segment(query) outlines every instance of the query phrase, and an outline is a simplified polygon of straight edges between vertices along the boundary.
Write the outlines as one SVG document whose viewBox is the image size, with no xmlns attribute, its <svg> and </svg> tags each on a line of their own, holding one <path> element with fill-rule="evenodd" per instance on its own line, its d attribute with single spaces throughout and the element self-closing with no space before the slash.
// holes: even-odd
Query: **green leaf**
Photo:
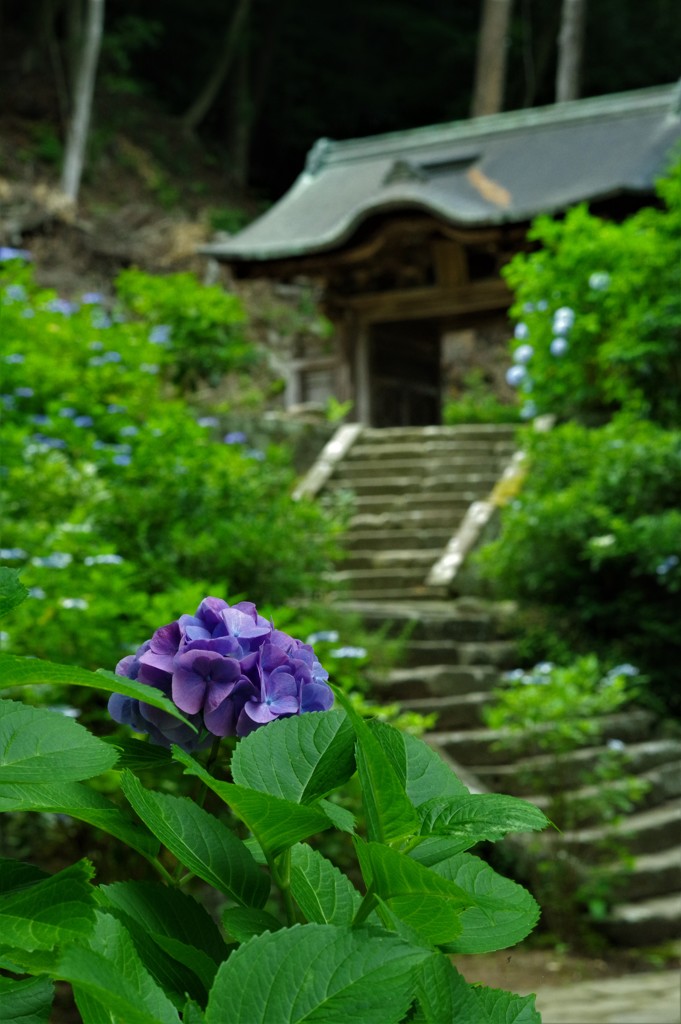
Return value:
<svg viewBox="0 0 681 1024">
<path fill-rule="evenodd" d="M 408 928 L 432 946 L 452 942 L 461 932 L 463 911 L 474 904 L 472 898 L 459 886 L 418 863 L 407 855 L 378 843 L 365 843 L 357 839 L 355 845 L 367 889 L 373 891 Z"/>
<path fill-rule="evenodd" d="M 187 769 L 189 773 L 197 776 L 227 804 L 238 818 L 246 824 L 268 856 L 275 857 L 298 841 L 330 828 L 331 822 L 324 812 L 317 807 L 301 805 L 265 793 L 216 780 L 197 762 L 178 747 L 172 746 L 173 754 Z"/>
<path fill-rule="evenodd" d="M 56 712 L 32 707 L 15 701 L 0 700 L 0 784 L 17 783 L 21 784 L 51 782 L 57 777 L 64 782 L 76 781 L 92 777 L 112 767 L 117 761 L 117 752 L 74 721 Z"/>
<path fill-rule="evenodd" d="M 28 590 L 19 579 L 19 570 L 9 568 L 4 566 L 0 568 L 0 617 L 2 617 L 19 605 L 28 597 Z"/>
<path fill-rule="evenodd" d="M 541 1019 L 534 1007 L 535 995 L 519 996 L 505 991 L 470 985 L 459 973 L 446 956 L 436 955 L 428 958 L 422 965 L 417 976 L 417 986 L 419 1006 L 424 1024 L 450 1024 L 454 1022 L 482 1024 L 541 1024 Z"/>
<path fill-rule="evenodd" d="M 343 925 L 350 925 L 361 902 L 362 897 L 347 877 L 320 853 L 303 844 L 298 844 L 291 849 L 291 889 L 294 899 L 309 921 L 326 924 Z"/>
<path fill-rule="evenodd" d="M 460 853 L 450 856 L 441 848 L 442 859 L 438 860 L 437 855 L 428 844 L 441 842 L 429 839 L 410 853 L 411 857 L 421 863 L 427 863 L 433 871 L 456 884 L 469 894 L 475 905 L 462 913 L 462 933 L 445 947 L 447 952 L 466 954 L 489 952 L 513 946 L 524 939 L 536 925 L 540 912 L 538 904 L 527 890 L 515 882 L 500 875 L 484 861 L 468 853 Z"/>
<path fill-rule="evenodd" d="M 355 817 L 350 810 L 330 800 L 324 799 L 319 801 L 318 806 L 326 815 L 336 829 L 350 834 L 354 833 L 356 824 Z"/>
<path fill-rule="evenodd" d="M 95 929 L 89 947 L 70 945 L 58 964 L 58 976 L 107 1008 L 114 1019 L 129 1024 L 179 1024 L 179 1016 L 174 1006 L 143 965 L 128 931 L 111 915 L 97 912 Z"/>
<path fill-rule="evenodd" d="M 49 876 L 25 889 L 12 891 L 0 897 L 0 934 L 3 947 L 12 947 L 30 952 L 37 950 L 51 950 L 60 945 L 75 941 L 86 936 L 91 932 L 94 913 L 93 891 L 89 883 L 92 873 L 91 865 L 83 860 L 54 875 Z"/>
<path fill-rule="evenodd" d="M 291 801 L 304 804 L 312 803 L 342 785 L 354 772 L 354 734 L 345 714 L 337 709 L 332 711 L 308 713 L 269 723 L 267 728 L 257 729 L 238 743 L 231 762 L 232 775 L 236 784 Z"/>
<path fill-rule="evenodd" d="M 158 793 L 145 789 L 133 774 L 127 771 L 122 774 L 122 789 L 135 810 L 152 832 L 177 858 L 180 862 L 205 881 L 242 904 L 262 906 L 269 895 L 269 882 L 244 845 L 224 824 L 188 798 Z"/>
<path fill-rule="evenodd" d="M 415 835 L 419 830 L 419 821 L 416 812 L 405 791 L 404 784 L 390 759 L 368 725 L 354 709 L 343 693 L 338 688 L 333 687 L 336 697 L 346 711 L 357 737 L 357 765 L 367 823 L 369 839 L 385 843 Z"/>
<path fill-rule="evenodd" d="M 229 908 L 223 912 L 222 920 L 227 933 L 239 942 L 243 942 L 266 931 L 273 932 L 279 930 L 282 926 L 281 922 L 272 915 L 261 909 L 241 907 Z"/>
<path fill-rule="evenodd" d="M 128 769 L 136 773 L 145 770 L 167 769 L 173 763 L 170 750 L 157 744 L 150 742 L 145 738 L 132 736 L 124 738 L 117 736 L 115 737 L 103 737 L 104 741 L 115 747 L 118 752 L 119 758 L 116 766 L 118 770 Z"/>
<path fill-rule="evenodd" d="M 33 884 L 51 876 L 36 866 L 9 858 L 0 858 L 0 894 L 8 894 L 13 891 L 22 890 Z"/>
<path fill-rule="evenodd" d="M 0 689 L 18 686 L 50 684 L 64 686 L 82 686 L 95 690 L 136 698 L 165 711 L 186 724 L 196 733 L 196 728 L 187 720 L 173 703 L 158 689 L 104 670 L 93 672 L 74 666 L 59 664 L 35 658 L 25 657 L 1 653 L 0 658 Z"/>
<path fill-rule="evenodd" d="M 0 976 L 0 1021 L 11 1022 L 11 1024 L 48 1024 L 50 1017 L 55 986 L 46 978 L 40 977 L 18 981 Z"/>
<path fill-rule="evenodd" d="M 142 927 L 162 950 L 195 973 L 207 990 L 212 983 L 217 967 L 229 954 L 229 950 L 213 920 L 202 905 L 189 895 L 158 883 L 131 881 L 102 886 L 99 891 L 106 907 L 122 913 Z"/>
<path fill-rule="evenodd" d="M 414 806 L 418 807 L 431 798 L 434 792 L 443 797 L 456 797 L 468 795 L 469 791 L 438 753 L 420 738 L 402 733 L 406 757 L 406 791 Z"/>
<path fill-rule="evenodd" d="M 205 1017 L 200 1006 L 191 1000 L 186 1003 L 182 1013 L 182 1020 L 183 1024 L 205 1024 Z"/>
<path fill-rule="evenodd" d="M 21 811 L 51 812 L 65 814 L 98 828 L 119 839 L 145 856 L 156 856 L 159 848 L 158 841 L 146 828 L 131 819 L 103 795 L 84 784 L 76 782 L 0 786 L 0 812 Z"/>
<path fill-rule="evenodd" d="M 447 798 L 435 797 L 418 807 L 422 822 L 421 831 L 423 835 L 445 835 L 455 837 L 460 841 L 460 849 L 464 850 L 483 840 L 494 841 L 512 832 L 521 832 L 544 829 L 550 822 L 540 809 L 525 800 L 500 794 L 488 793 L 459 798 Z"/>
<path fill-rule="evenodd" d="M 275 1024 L 331 1024 L 335 1022 L 356 1020 L 366 1024 L 396 1024 L 403 1020 L 414 995 L 416 969 L 428 953 L 411 947 L 391 935 L 319 924 L 308 924 L 258 936 L 239 947 L 219 970 L 206 1010 L 206 1024 Z"/>
</svg>

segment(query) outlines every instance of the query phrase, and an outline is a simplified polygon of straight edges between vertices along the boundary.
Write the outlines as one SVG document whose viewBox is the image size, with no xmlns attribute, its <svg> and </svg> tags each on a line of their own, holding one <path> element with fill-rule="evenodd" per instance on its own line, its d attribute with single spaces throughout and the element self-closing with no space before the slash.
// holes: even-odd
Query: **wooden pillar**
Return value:
<svg viewBox="0 0 681 1024">
<path fill-rule="evenodd" d="M 364 322 L 358 321 L 355 333 L 355 410 L 357 422 L 367 426 L 371 425 L 371 391 L 370 368 L 370 335 L 369 326 Z"/>
</svg>

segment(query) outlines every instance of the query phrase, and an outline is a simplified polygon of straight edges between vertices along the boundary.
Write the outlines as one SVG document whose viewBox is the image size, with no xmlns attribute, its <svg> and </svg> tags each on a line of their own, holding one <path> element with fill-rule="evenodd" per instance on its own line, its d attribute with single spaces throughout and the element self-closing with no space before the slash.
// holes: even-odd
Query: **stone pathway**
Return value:
<svg viewBox="0 0 681 1024">
<path fill-rule="evenodd" d="M 540 988 L 537 992 L 536 1006 L 542 1017 L 543 1024 L 681 1024 L 681 977 L 677 971 L 659 971 L 654 973 L 634 974 L 628 977 L 602 980 L 592 980 L 565 986 Z"/>
</svg>

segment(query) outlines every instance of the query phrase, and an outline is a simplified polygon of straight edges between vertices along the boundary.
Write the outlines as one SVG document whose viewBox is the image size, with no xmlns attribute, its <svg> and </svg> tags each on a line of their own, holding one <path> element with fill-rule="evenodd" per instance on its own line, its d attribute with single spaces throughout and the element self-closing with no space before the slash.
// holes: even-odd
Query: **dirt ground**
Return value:
<svg viewBox="0 0 681 1024">
<path fill-rule="evenodd" d="M 605 954 L 588 957 L 568 952 L 558 947 L 542 949 L 522 945 L 495 953 L 455 957 L 455 964 L 469 982 L 478 982 L 487 986 L 525 994 L 541 987 L 567 985 L 587 980 L 623 977 L 639 972 L 659 970 L 681 970 L 681 942 L 663 949 L 637 951 L 610 949 Z"/>
</svg>

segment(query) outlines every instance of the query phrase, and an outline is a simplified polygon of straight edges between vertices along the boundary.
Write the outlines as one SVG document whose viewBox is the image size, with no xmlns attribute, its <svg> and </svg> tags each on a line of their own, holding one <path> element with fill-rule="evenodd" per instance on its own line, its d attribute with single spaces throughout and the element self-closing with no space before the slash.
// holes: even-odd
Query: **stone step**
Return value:
<svg viewBox="0 0 681 1024">
<path fill-rule="evenodd" d="M 446 697 L 441 696 L 431 697 L 410 698 L 405 700 L 400 700 L 401 707 L 405 710 L 425 715 L 437 714 L 434 730 L 470 729 L 479 727 L 482 723 L 484 708 L 489 705 L 491 698 L 490 693 L 478 691 Z"/>
<path fill-rule="evenodd" d="M 338 564 L 339 571 L 358 570 L 382 571 L 386 569 L 419 569 L 421 579 L 425 579 L 430 568 L 443 552 L 441 547 L 433 548 L 414 548 L 378 550 L 369 548 L 355 550 L 344 557 Z"/>
<path fill-rule="evenodd" d="M 352 505 L 355 515 L 378 514 L 384 513 L 392 516 L 419 513 L 423 517 L 432 521 L 433 516 L 448 513 L 452 521 L 457 521 L 473 502 L 485 499 L 489 492 L 484 489 L 459 488 L 454 484 L 451 488 L 429 492 L 426 500 L 418 487 L 407 490 L 402 493 L 390 494 L 379 493 L 375 494 L 351 492 Z"/>
<path fill-rule="evenodd" d="M 484 729 L 450 731 L 432 734 L 431 741 L 442 748 L 453 759 L 471 768 L 486 785 L 482 766 L 508 765 L 514 759 L 508 748 L 500 748 L 499 744 L 517 738 L 506 730 Z M 652 720 L 651 714 L 643 710 L 629 710 L 601 718 L 602 735 L 604 740 L 618 738 L 630 742 L 643 739 L 650 727 Z M 502 786 L 498 791 L 505 792 Z"/>
<path fill-rule="evenodd" d="M 351 490 L 359 498 L 369 496 L 380 496 L 385 497 L 401 495 L 417 490 L 417 495 L 421 504 L 429 502 L 431 495 L 465 495 L 470 492 L 480 496 L 490 492 L 498 481 L 498 473 L 472 470 L 466 472 L 415 476 L 375 474 L 369 477 L 353 478 L 351 482 L 335 476 L 330 478 L 327 485 L 327 490 Z"/>
<path fill-rule="evenodd" d="M 466 500 L 461 501 L 453 500 L 447 505 L 430 505 L 427 509 L 419 508 L 406 508 L 403 503 L 392 503 L 388 510 L 381 508 L 375 510 L 367 498 L 363 504 L 367 504 L 367 509 L 352 516 L 349 526 L 349 533 L 352 537 L 361 531 L 384 531 L 397 538 L 402 534 L 408 535 L 412 530 L 421 532 L 432 530 L 446 532 L 450 535 L 471 503 Z"/>
<path fill-rule="evenodd" d="M 622 801 L 623 813 L 628 813 L 631 809 L 628 798 L 629 784 L 627 778 L 623 778 L 588 786 L 581 786 L 569 792 L 567 814 L 573 827 L 597 824 L 602 818 L 603 794 L 606 790 L 615 799 L 618 795 Z M 681 761 L 676 760 L 637 775 L 624 768 L 625 773 L 647 787 L 646 791 L 635 800 L 636 809 L 640 811 L 658 806 L 668 800 L 681 797 Z M 559 809 L 562 797 L 535 792 L 539 786 L 544 788 L 542 780 L 536 778 L 532 787 L 518 794 L 538 805 L 561 828 L 567 827 Z M 681 869 L 681 852 L 679 858 Z"/>
<path fill-rule="evenodd" d="M 475 651 L 482 651 L 486 644 L 492 644 L 496 635 L 494 617 L 480 605 L 463 608 L 451 601 L 439 600 L 425 600 L 421 603 L 396 599 L 394 595 L 392 599 L 377 601 L 357 599 L 338 600 L 334 602 L 340 610 L 359 615 L 368 629 L 378 629 L 392 637 L 401 636 L 418 641 L 464 641 L 463 647 L 472 658 L 473 648 L 465 644 L 475 645 Z M 471 659 L 465 664 L 474 664 Z"/>
<path fill-rule="evenodd" d="M 527 783 L 528 777 L 540 778 L 545 792 L 554 792 L 563 788 L 577 786 L 587 773 L 593 773 L 603 752 L 603 746 L 592 746 L 578 749 L 560 757 L 560 761 L 553 755 L 541 755 L 530 758 L 522 758 L 511 764 L 471 764 L 471 771 L 478 776 L 484 785 L 491 790 L 519 796 L 532 792 Z M 657 767 L 676 763 L 681 755 L 681 741 L 670 739 L 653 739 L 629 744 L 626 749 L 628 760 L 626 770 L 631 774 L 642 774 L 653 770 Z"/>
<path fill-rule="evenodd" d="M 599 929 L 614 943 L 624 946 L 651 946 L 681 938 L 681 889 L 656 898 L 620 904 L 616 906 L 606 920 L 599 925 Z"/>
<path fill-rule="evenodd" d="M 453 526 L 440 529 L 420 530 L 395 529 L 391 530 L 379 529 L 350 529 L 343 535 L 342 544 L 348 556 L 361 555 L 368 549 L 373 552 L 384 552 L 421 551 L 425 549 L 435 550 L 439 556 L 454 532 Z"/>
<path fill-rule="evenodd" d="M 478 441 L 487 444 L 498 441 L 513 442 L 516 436 L 516 427 L 497 424 L 468 424 L 456 426 L 398 427 L 386 428 L 364 428 L 355 444 L 370 444 L 380 446 L 395 444 L 403 445 L 411 443 L 422 444 L 429 444 L 455 441 L 463 442 Z"/>
<path fill-rule="evenodd" d="M 362 434 L 347 453 L 343 461 L 349 463 L 378 458 L 387 462 L 394 460 L 436 459 L 450 456 L 474 456 L 485 457 L 492 456 L 504 461 L 511 458 L 517 448 L 515 441 L 502 438 L 494 440 L 455 438 L 448 437 L 426 440 L 411 439 L 400 442 L 393 439 L 375 440 L 364 441 Z"/>
<path fill-rule="evenodd" d="M 425 577 L 427 573 L 421 565 L 412 566 L 350 569 L 340 569 L 325 576 L 333 587 L 354 593 L 361 591 L 370 595 L 376 591 L 389 592 L 396 596 L 412 588 L 423 586 L 425 591 Z"/>
<path fill-rule="evenodd" d="M 624 896 L 627 900 L 634 901 L 654 898 L 665 893 L 681 891 L 681 854 L 678 847 L 674 846 L 660 851 L 641 855 L 635 858 L 633 865 L 629 866 L 625 863 L 605 864 L 600 868 L 590 869 L 590 877 L 596 880 L 601 877 L 611 882 L 614 888 L 615 898 Z"/>
<path fill-rule="evenodd" d="M 392 669 L 382 677 L 370 676 L 371 686 L 377 697 L 388 700 L 395 700 L 411 706 L 414 701 L 431 698 L 439 699 L 446 698 L 456 699 L 469 694 L 489 693 L 498 681 L 498 671 L 490 666 L 480 666 L 460 667 L 450 664 L 436 664 L 432 665 L 421 665 L 413 669 L 406 668 Z"/>
<path fill-rule="evenodd" d="M 623 851 L 634 855 L 651 853 L 670 848 L 678 850 L 681 845 L 681 798 L 654 808 L 629 814 L 625 818 L 609 827 L 600 826 L 562 832 L 561 847 L 581 860 L 592 859 L 597 862 L 607 855 L 607 847 L 614 842 L 622 845 Z"/>
<path fill-rule="evenodd" d="M 497 477 L 504 468 L 504 460 L 497 456 L 484 453 L 453 453 L 427 457 L 420 453 L 418 457 L 385 459 L 382 453 L 373 458 L 367 457 L 340 462 L 335 468 L 331 480 L 360 481 L 368 477 L 397 476 L 413 479 L 421 479 L 425 476 L 442 476 L 463 473 L 493 474 Z"/>
</svg>

